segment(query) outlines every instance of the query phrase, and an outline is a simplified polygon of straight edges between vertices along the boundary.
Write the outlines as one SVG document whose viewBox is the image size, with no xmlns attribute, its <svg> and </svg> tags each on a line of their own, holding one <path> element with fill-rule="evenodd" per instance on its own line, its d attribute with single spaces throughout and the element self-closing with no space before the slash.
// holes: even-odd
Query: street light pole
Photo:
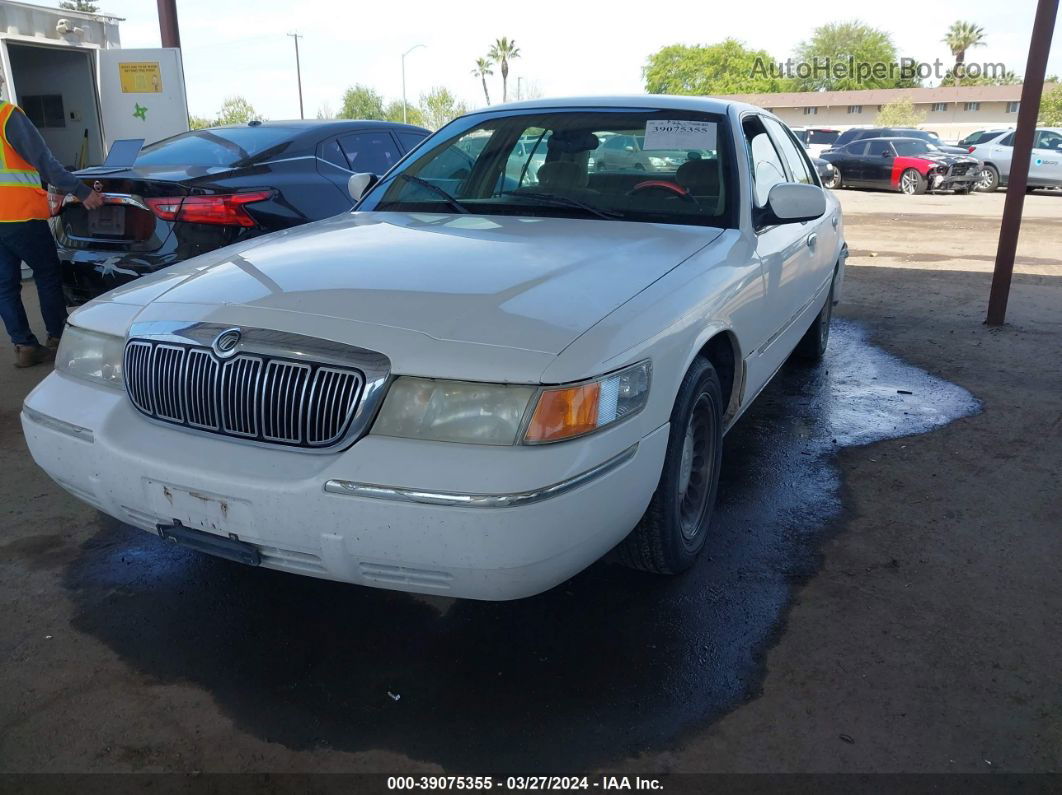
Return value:
<svg viewBox="0 0 1062 795">
<path fill-rule="evenodd" d="M 304 115 L 303 98 L 301 80 L 301 67 L 299 53 L 299 39 L 303 35 L 296 33 L 286 34 L 294 39 L 297 74 L 300 114 L 300 119 L 305 119 Z"/>
<path fill-rule="evenodd" d="M 401 59 L 402 87 L 402 97 L 403 119 L 403 123 L 408 123 L 407 116 L 406 87 L 405 72 L 405 60 L 406 56 L 418 48 L 427 46 L 422 44 L 417 44 L 402 54 Z"/>
</svg>

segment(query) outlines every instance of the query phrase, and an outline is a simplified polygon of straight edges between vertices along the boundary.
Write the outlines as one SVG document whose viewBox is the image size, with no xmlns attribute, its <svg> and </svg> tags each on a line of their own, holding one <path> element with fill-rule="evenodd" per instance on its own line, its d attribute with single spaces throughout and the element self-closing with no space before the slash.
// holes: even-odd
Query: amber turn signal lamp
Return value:
<svg viewBox="0 0 1062 795">
<path fill-rule="evenodd" d="M 541 395 L 525 435 L 525 442 L 534 443 L 557 441 L 578 436 L 590 432 L 598 427 L 598 411 L 601 386 L 598 382 L 573 387 L 544 391 Z"/>
</svg>

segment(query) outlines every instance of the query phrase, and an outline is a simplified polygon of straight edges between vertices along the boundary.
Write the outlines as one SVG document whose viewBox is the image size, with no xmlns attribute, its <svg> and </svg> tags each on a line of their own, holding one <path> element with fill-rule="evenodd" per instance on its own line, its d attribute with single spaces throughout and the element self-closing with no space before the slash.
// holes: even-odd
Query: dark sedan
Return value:
<svg viewBox="0 0 1062 795">
<path fill-rule="evenodd" d="M 70 305 L 81 303 L 125 282 L 189 258 L 247 238 L 336 215 L 353 207 L 346 183 L 353 172 L 384 173 L 430 133 L 421 127 L 387 122 L 346 120 L 334 121 L 263 122 L 190 131 L 144 147 L 130 169 L 92 168 L 78 172 L 85 182 L 105 194 L 106 205 L 89 214 L 73 197 L 49 194 L 55 214 L 51 222 L 63 267 L 65 288 Z"/>
<path fill-rule="evenodd" d="M 957 193 L 969 193 L 975 185 L 980 171 L 980 160 L 968 155 L 956 155 L 943 152 L 937 147 L 920 139 L 910 138 L 881 138 L 857 141 L 837 150 L 824 152 L 821 157 L 832 164 L 835 170 L 833 178 L 826 186 L 836 189 L 843 186 L 876 188 L 899 191 L 908 194 L 921 194 L 929 190 L 953 190 Z"/>
</svg>

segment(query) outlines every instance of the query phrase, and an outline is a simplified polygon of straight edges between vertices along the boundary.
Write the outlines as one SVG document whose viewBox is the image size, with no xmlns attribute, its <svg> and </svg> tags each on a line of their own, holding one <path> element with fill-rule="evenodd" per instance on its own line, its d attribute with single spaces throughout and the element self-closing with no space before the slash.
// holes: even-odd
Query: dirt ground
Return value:
<svg viewBox="0 0 1062 795">
<path fill-rule="evenodd" d="M 839 508 L 818 524 L 817 514 L 793 519 L 807 564 L 791 575 L 765 640 L 748 644 L 749 663 L 725 708 L 595 758 L 569 755 L 584 768 L 629 772 L 1059 772 L 1062 768 L 1062 488 L 1062 191 L 1029 196 L 1006 328 L 989 330 L 982 324 L 1004 195 L 910 197 L 841 190 L 851 256 L 839 318 L 884 352 L 971 392 L 981 409 L 928 432 L 841 449 L 836 455 Z M 234 563 L 186 565 L 187 591 L 175 588 L 170 609 L 140 610 L 154 587 L 173 588 L 173 573 L 152 567 L 152 537 L 120 529 L 57 488 L 28 458 L 17 419 L 22 398 L 46 371 L 0 370 L 0 701 L 0 771 L 286 771 L 438 771 L 458 767 L 431 737 L 407 743 L 400 730 L 374 738 L 375 711 L 346 700 L 336 707 L 338 690 L 308 696 L 298 675 L 329 659 L 332 624 L 317 636 L 321 649 L 272 636 L 298 631 L 276 589 L 301 578 L 263 579 L 263 590 L 247 590 Z M 231 664 L 224 686 L 196 671 L 171 627 L 185 598 L 201 607 L 207 638 Z M 539 630 L 564 617 L 562 606 L 622 577 L 607 567 L 541 603 L 552 611 L 544 621 L 531 601 L 514 614 Z M 257 721 L 276 704 L 300 699 L 329 716 L 297 743 L 285 731 L 286 711 L 266 730 Z M 640 603 L 681 593 L 689 617 L 714 612 L 725 596 L 632 579 Z M 405 597 L 373 594 L 372 611 L 397 618 L 389 632 L 429 625 Z M 297 657 L 301 664 L 254 694 L 234 687 L 277 656 Z M 239 624 L 209 625 L 212 604 L 225 611 L 231 600 L 251 614 L 274 611 L 241 633 Z M 743 438 L 769 435 L 792 392 L 787 381 Z M 661 692 L 680 701 L 706 683 L 683 676 L 669 682 L 667 659 L 654 661 Z M 474 702 L 485 681 L 470 676 L 437 696 L 449 711 Z M 623 717 L 630 725 L 595 728 L 631 732 L 669 712 L 649 697 Z M 525 713 L 511 716 L 512 744 L 543 749 Z M 623 690 L 623 655 L 607 658 L 596 682 Z M 519 645 L 520 627 L 480 628 L 479 642 Z M 461 622 L 429 630 L 461 637 L 483 612 L 458 614 Z M 376 635 L 380 661 L 417 653 L 417 646 L 388 649 L 385 635 Z M 367 723 L 363 742 L 344 746 L 345 721 Z M 559 677 L 583 677 L 584 660 L 570 660 Z M 629 627 L 647 615 L 636 607 L 617 617 Z M 303 599 L 338 592 L 293 585 Z M 610 648 L 588 620 L 582 631 L 603 648 Z M 130 653 L 144 637 L 153 639 L 150 653 Z M 82 588 L 98 570 L 121 570 Z M 615 619 L 623 604 L 590 617 Z M 485 725 L 467 741 L 489 743 Z M 299 614 L 302 623 L 324 622 L 323 617 Z M 794 512 L 776 499 L 770 512 Z M 726 677 L 707 664 L 704 677 Z M 26 288 L 31 317 L 37 308 Z"/>
</svg>

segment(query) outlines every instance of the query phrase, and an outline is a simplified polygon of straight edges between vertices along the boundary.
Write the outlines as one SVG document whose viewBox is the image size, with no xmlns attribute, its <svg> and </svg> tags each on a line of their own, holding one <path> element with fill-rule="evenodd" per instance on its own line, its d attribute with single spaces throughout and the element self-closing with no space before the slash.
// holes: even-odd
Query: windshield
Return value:
<svg viewBox="0 0 1062 795">
<path fill-rule="evenodd" d="M 289 129 L 274 127 L 234 127 L 196 130 L 185 133 L 145 146 L 136 159 L 136 165 L 228 166 L 235 166 L 271 148 L 276 147 L 291 138 L 293 132 Z"/>
<path fill-rule="evenodd" d="M 908 140 L 904 141 L 894 141 L 893 144 L 899 156 L 913 156 L 932 152 L 937 153 L 941 151 L 938 147 L 925 141 L 915 140 Z"/>
<path fill-rule="evenodd" d="M 472 116 L 456 121 L 432 138 L 423 152 L 377 186 L 358 207 L 363 210 L 485 214 L 582 218 L 728 226 L 733 204 L 730 195 L 734 189 L 733 164 L 723 116 L 675 110 L 589 110 L 577 109 Z"/>
</svg>

